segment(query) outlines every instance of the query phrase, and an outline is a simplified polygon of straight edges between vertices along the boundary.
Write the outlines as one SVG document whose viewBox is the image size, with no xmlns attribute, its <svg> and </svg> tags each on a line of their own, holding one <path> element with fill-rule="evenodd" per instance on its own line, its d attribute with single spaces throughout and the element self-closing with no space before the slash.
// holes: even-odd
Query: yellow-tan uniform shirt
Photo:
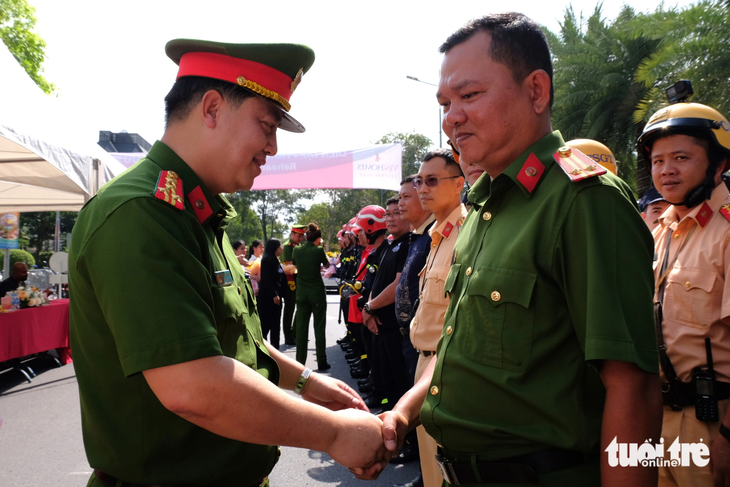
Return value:
<svg viewBox="0 0 730 487">
<path fill-rule="evenodd" d="M 663 304 L 663 332 L 670 359 L 680 380 L 684 382 L 691 382 L 692 368 L 707 365 L 704 339 L 708 336 L 711 340 L 715 372 L 718 381 L 730 382 L 730 264 L 730 222 L 723 212 L 730 212 L 730 194 L 725 184 L 720 184 L 713 191 L 710 199 L 694 208 L 683 219 L 679 219 L 673 206 L 669 207 L 659 219 L 659 224 L 654 231 L 656 259 L 654 265 L 655 280 L 659 283 L 661 267 L 665 257 L 667 240 L 671 240 L 668 264 L 672 268 L 666 278 L 666 287 Z"/>
<path fill-rule="evenodd" d="M 443 329 L 445 314 L 449 304 L 449 299 L 445 295 L 444 287 L 452 262 L 453 252 L 460 228 L 467 214 L 465 206 L 461 204 L 448 215 L 444 221 L 435 223 L 429 232 L 432 239 L 431 248 L 426 264 L 420 275 L 420 282 L 419 305 L 411 325 L 410 335 L 413 346 L 420 350 L 435 351 Z"/>
</svg>

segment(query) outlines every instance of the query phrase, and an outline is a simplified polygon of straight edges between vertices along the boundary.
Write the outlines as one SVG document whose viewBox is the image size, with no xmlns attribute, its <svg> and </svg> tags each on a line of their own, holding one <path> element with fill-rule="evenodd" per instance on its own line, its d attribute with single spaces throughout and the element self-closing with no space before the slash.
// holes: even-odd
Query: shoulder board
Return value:
<svg viewBox="0 0 730 487">
<path fill-rule="evenodd" d="M 577 182 L 598 175 L 606 174 L 607 170 L 577 149 L 565 146 L 559 149 L 553 154 L 553 158 L 573 182 Z"/>
<path fill-rule="evenodd" d="M 163 171 L 160 172 L 155 188 L 154 196 L 159 199 L 168 203 L 178 209 L 184 210 L 183 189 L 183 182 L 174 171 Z"/>
<path fill-rule="evenodd" d="M 730 204 L 725 204 L 719 210 L 722 215 L 730 222 Z"/>
</svg>

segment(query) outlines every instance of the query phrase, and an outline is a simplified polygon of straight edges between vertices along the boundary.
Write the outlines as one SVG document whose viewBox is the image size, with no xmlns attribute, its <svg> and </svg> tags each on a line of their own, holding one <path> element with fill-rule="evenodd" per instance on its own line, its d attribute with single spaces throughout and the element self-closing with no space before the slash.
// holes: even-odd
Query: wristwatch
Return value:
<svg viewBox="0 0 730 487">
<path fill-rule="evenodd" d="M 301 395 L 303 391 L 312 372 L 312 370 L 306 367 L 301 374 L 298 380 L 293 392 L 298 395 Z"/>
<path fill-rule="evenodd" d="M 365 303 L 363 307 L 363 312 L 365 312 L 369 314 L 372 314 L 371 309 L 369 301 L 368 303 Z"/>
</svg>

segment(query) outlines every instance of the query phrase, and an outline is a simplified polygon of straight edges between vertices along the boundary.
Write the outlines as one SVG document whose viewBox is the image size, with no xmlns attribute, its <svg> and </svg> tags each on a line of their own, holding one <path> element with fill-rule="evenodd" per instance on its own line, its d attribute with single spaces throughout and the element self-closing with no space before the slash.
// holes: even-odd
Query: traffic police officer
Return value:
<svg viewBox="0 0 730 487">
<path fill-rule="evenodd" d="M 314 60 L 314 53 L 306 46 L 287 44 L 230 44 L 180 39 L 167 43 L 166 53 L 179 67 L 178 78 L 166 99 L 167 125 L 163 136 L 140 163 L 101 189 L 82 209 L 75 226 L 69 261 L 70 284 L 75 291 L 70 310 L 71 337 L 80 396 L 83 434 L 88 459 L 93 471 L 89 486 L 199 485 L 232 486 L 264 485 L 279 455 L 277 443 L 324 450 L 344 464 L 357 465 L 372 462 L 381 439 L 380 420 L 367 413 L 357 394 L 343 383 L 311 372 L 264 343 L 252 292 L 224 230 L 237 213 L 221 194 L 250 189 L 268 155 L 277 153 L 277 128 L 302 133 L 303 127 L 288 113 L 291 95 Z M 306 400 L 333 408 L 358 407 L 364 411 L 333 411 L 294 398 L 276 385 L 301 393 Z M 369 455 L 359 444 L 370 443 Z"/>
<path fill-rule="evenodd" d="M 283 330 L 286 345 L 296 345 L 295 332 L 293 325 L 296 303 L 296 268 L 292 263 L 293 249 L 303 241 L 307 225 L 297 224 L 292 226 L 289 238 L 283 244 L 283 251 L 280 260 L 284 266 L 287 282 L 287 287 L 284 291 Z"/>
<path fill-rule="evenodd" d="M 720 177 L 729 167 L 730 147 L 730 125 L 725 117 L 710 107 L 695 103 L 681 102 L 660 110 L 651 117 L 639 140 L 639 146 L 656 188 L 670 206 L 659 218 L 653 234 L 656 242 L 655 255 L 656 300 L 659 344 L 663 376 L 664 410 L 662 434 L 666 448 L 678 439 L 680 443 L 704 443 L 710 445 L 711 466 L 692 465 L 660 468 L 659 486 L 730 486 L 730 411 L 727 404 L 730 393 L 730 238 L 730 193 Z"/>
<path fill-rule="evenodd" d="M 622 486 L 646 486 L 656 482 L 656 469 L 639 467 L 615 468 L 598 458 L 615 436 L 619 442 L 640 443 L 659 436 L 661 407 L 652 305 L 652 239 L 639 215 L 628 186 L 578 150 L 565 147 L 561 134 L 551 130 L 552 66 L 546 39 L 539 26 L 522 14 L 505 13 L 474 20 L 452 35 L 440 48 L 444 52 L 437 98 L 444 111 L 443 128 L 466 162 L 476 161 L 487 171 L 468 192 L 472 207 L 458 237 L 444 289 L 451 298 L 436 356 L 413 389 L 384 417 L 384 436 L 390 449 L 419 421 L 440 446 L 439 461 L 447 483 L 465 485 Z M 363 478 L 370 473 L 354 469 Z"/>
</svg>

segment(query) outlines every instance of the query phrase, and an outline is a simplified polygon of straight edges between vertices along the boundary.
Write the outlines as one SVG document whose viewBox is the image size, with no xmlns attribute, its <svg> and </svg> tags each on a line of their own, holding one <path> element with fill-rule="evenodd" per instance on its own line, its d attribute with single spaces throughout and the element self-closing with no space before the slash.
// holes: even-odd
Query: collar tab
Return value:
<svg viewBox="0 0 730 487">
<path fill-rule="evenodd" d="M 516 180 L 531 194 L 535 189 L 542 177 L 545 171 L 545 166 L 533 152 L 528 157 L 516 176 Z"/>
<path fill-rule="evenodd" d="M 200 186 L 197 186 L 186 196 L 198 220 L 202 224 L 214 213 L 206 198 L 202 189 Z"/>
</svg>

